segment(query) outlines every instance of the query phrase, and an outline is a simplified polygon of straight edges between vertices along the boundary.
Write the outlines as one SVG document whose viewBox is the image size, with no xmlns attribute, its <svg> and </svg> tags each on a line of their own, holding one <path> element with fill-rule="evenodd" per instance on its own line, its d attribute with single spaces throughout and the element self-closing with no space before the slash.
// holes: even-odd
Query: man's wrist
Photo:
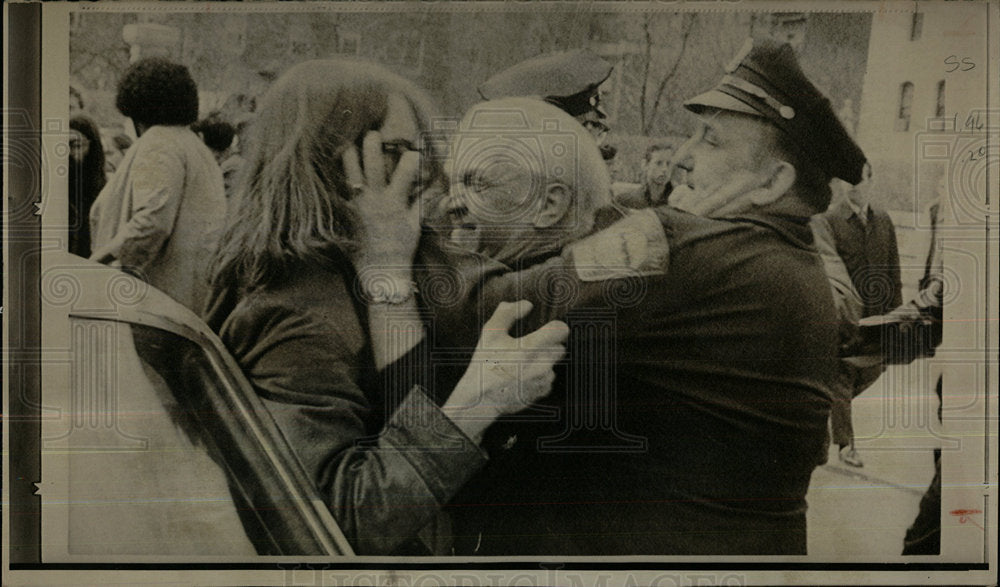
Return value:
<svg viewBox="0 0 1000 587">
<path fill-rule="evenodd" d="M 499 416 L 495 409 L 482 406 L 456 406 L 446 403 L 441 409 L 442 413 L 457 427 L 477 445 L 481 444 L 486 431 Z"/>
<path fill-rule="evenodd" d="M 491 422 L 503 415 L 498 406 L 485 395 L 480 377 L 474 376 L 475 370 L 471 368 L 459 381 L 442 407 L 445 412 L 456 417 Z"/>
</svg>

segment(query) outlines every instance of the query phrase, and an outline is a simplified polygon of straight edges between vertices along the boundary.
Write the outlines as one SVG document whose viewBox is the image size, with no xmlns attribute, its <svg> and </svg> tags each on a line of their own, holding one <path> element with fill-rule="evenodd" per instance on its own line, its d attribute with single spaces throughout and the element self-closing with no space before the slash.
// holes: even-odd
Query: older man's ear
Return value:
<svg viewBox="0 0 1000 587">
<path fill-rule="evenodd" d="M 792 188 L 796 179 L 796 170 L 790 163 L 777 159 L 766 172 L 766 182 L 758 189 L 751 192 L 750 201 L 757 206 L 767 206 L 777 201 Z"/>
<path fill-rule="evenodd" d="M 533 224 L 535 228 L 548 228 L 558 224 L 564 219 L 572 203 L 575 193 L 570 187 L 563 183 L 554 182 L 547 185 Z"/>
</svg>

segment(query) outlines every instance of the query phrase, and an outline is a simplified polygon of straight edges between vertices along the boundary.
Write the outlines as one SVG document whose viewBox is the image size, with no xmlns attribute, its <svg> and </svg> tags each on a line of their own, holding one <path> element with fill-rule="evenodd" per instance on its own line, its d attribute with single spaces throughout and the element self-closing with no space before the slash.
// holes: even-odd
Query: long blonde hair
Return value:
<svg viewBox="0 0 1000 587">
<path fill-rule="evenodd" d="M 240 291 L 250 291 L 282 278 L 296 262 L 327 262 L 332 258 L 341 258 L 355 246 L 357 224 L 340 158 L 350 144 L 359 148 L 366 132 L 380 129 L 387 114 L 389 95 L 402 95 L 411 106 L 422 135 L 429 129 L 432 113 L 428 98 L 416 85 L 374 63 L 351 60 L 309 60 L 290 69 L 278 79 L 265 95 L 251 131 L 251 150 L 234 198 L 236 206 L 220 243 L 212 271 L 212 282 L 215 287 L 235 287 Z M 442 176 L 441 158 L 429 151 L 435 142 L 424 140 L 424 165 L 429 168 L 425 176 L 436 182 Z"/>
</svg>

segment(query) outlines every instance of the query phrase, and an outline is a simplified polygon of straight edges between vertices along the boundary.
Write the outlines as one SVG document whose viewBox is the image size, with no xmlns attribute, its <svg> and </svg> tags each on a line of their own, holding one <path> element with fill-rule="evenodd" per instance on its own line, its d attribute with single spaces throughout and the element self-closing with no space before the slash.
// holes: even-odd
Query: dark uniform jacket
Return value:
<svg viewBox="0 0 1000 587">
<path fill-rule="evenodd" d="M 499 301 L 532 300 L 536 306 L 523 328 L 528 331 L 553 318 L 565 318 L 571 326 L 569 355 L 552 394 L 541 403 L 491 427 L 485 445 L 492 455 L 489 465 L 451 502 L 458 554 L 499 555 L 557 555 L 806 554 L 806 491 L 824 441 L 838 338 L 830 290 L 805 219 L 758 217 L 711 220 L 664 207 L 629 214 L 627 222 L 639 218 L 640 230 L 603 231 L 530 268 L 515 273 L 499 263 L 469 254 L 424 254 L 421 263 L 424 302 L 432 309 L 432 339 L 439 357 L 476 341 L 479 327 Z M 649 234 L 649 214 L 660 229 L 664 250 L 636 235 Z M 429 293 L 436 282 L 440 296 Z"/>
</svg>

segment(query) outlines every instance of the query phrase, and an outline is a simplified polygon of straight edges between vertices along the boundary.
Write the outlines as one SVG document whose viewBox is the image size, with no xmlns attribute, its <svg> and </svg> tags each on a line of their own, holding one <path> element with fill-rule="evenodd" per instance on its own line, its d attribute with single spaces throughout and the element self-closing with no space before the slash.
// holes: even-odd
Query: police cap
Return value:
<svg viewBox="0 0 1000 587">
<path fill-rule="evenodd" d="M 600 109 L 597 87 L 611 74 L 613 65 L 587 50 L 570 51 L 548 54 L 523 61 L 493 76 L 479 86 L 479 92 L 483 98 L 489 100 L 507 97 L 523 97 L 536 96 L 553 104 L 573 116 L 578 116 L 594 110 L 601 119 L 607 115 Z"/>
<path fill-rule="evenodd" d="M 790 45 L 768 39 L 748 41 L 726 69 L 726 73 L 716 88 L 685 101 L 685 107 L 696 113 L 711 108 L 739 112 L 765 118 L 787 133 L 812 162 L 831 175 L 855 185 L 860 183 L 866 158 L 834 112 L 829 100 L 810 82 L 801 69 Z"/>
</svg>

